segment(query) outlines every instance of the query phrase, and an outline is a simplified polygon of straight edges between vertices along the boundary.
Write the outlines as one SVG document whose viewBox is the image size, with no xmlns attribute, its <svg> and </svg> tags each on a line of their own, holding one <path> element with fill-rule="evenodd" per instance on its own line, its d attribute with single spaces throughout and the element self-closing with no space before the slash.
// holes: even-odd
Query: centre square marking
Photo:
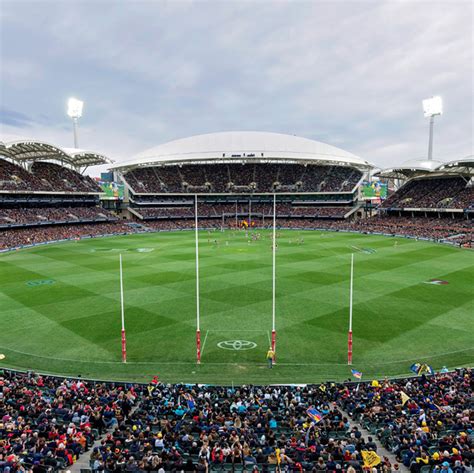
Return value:
<svg viewBox="0 0 474 473">
<path fill-rule="evenodd" d="M 253 349 L 257 347 L 257 344 L 251 341 L 243 340 L 225 340 L 227 341 L 223 341 L 216 343 L 219 348 L 227 350 L 240 351 Z"/>
</svg>

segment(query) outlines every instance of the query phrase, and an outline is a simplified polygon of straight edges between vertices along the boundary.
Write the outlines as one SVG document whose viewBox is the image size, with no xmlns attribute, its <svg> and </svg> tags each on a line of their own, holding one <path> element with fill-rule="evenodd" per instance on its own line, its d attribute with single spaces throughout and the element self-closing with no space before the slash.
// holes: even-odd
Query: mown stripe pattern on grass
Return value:
<svg viewBox="0 0 474 473">
<path fill-rule="evenodd" d="M 265 358 L 271 326 L 271 243 L 268 232 L 262 232 L 263 239 L 249 244 L 243 233 L 228 231 L 212 235 L 210 244 L 206 231 L 200 234 L 201 304 L 201 330 L 207 334 L 206 349 L 200 366 L 195 365 L 195 278 L 193 232 L 160 233 L 88 240 L 34 248 L 0 256 L 0 350 L 7 355 L 3 365 L 99 378 L 145 380 L 158 372 L 163 380 L 218 383 L 316 382 L 326 379 L 343 379 L 351 374 L 346 364 L 349 270 L 351 247 L 369 248 L 376 251 L 355 254 L 354 309 L 354 365 L 368 377 L 406 373 L 412 361 L 427 361 L 436 367 L 472 364 L 474 353 L 472 341 L 474 305 L 474 253 L 427 242 L 399 239 L 395 248 L 393 238 L 343 233 L 304 232 L 304 245 L 295 244 L 295 231 L 281 231 L 277 256 L 277 302 L 278 364 L 272 371 L 266 369 Z M 123 255 L 129 364 L 120 364 L 120 323 L 118 271 L 118 256 L 121 251 Z M 218 342 L 233 339 L 252 341 L 258 345 L 254 350 L 221 350 Z M 450 283 L 440 286 L 423 284 L 434 277 Z M 34 280 L 53 280 L 55 284 L 29 285 Z"/>
</svg>

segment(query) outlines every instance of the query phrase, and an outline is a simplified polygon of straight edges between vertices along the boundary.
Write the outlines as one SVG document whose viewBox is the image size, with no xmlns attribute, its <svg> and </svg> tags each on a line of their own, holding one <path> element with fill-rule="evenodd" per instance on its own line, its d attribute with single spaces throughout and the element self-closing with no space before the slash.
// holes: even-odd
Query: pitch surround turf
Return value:
<svg viewBox="0 0 474 473">
<path fill-rule="evenodd" d="M 199 232 L 202 362 L 196 365 L 196 295 L 194 232 L 155 233 L 92 239 L 41 246 L 0 255 L 0 352 L 6 356 L 1 366 L 99 379 L 147 381 L 157 374 L 163 381 L 195 383 L 306 383 L 350 378 L 347 360 L 350 254 L 355 253 L 354 302 L 354 367 L 363 373 L 363 379 L 406 374 L 412 362 L 427 362 L 435 368 L 472 365 L 474 360 L 473 334 L 474 330 L 474 252 L 428 242 L 359 234 L 288 230 L 279 232 L 276 260 L 276 301 L 277 365 L 271 370 L 266 367 L 265 355 L 270 342 L 272 301 L 272 257 L 270 233 L 263 231 L 259 240 L 253 241 L 242 232 L 230 231 L 222 232 Z M 128 362 L 121 363 L 120 328 L 119 253 L 123 258 Z"/>
</svg>

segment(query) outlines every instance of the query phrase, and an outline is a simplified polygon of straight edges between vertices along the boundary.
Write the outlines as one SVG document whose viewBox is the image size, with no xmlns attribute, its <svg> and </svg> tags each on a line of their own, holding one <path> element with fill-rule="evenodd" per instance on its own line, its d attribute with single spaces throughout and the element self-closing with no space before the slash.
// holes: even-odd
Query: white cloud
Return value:
<svg viewBox="0 0 474 473">
<path fill-rule="evenodd" d="M 4 2 L 2 16 L 2 106 L 33 118 L 30 132 L 70 142 L 70 123 L 64 115 L 64 99 L 73 93 L 87 101 L 81 125 L 81 143 L 122 159 L 160 142 L 197 133 L 236 129 L 286 132 L 326 141 L 354 152 L 381 166 L 426 154 L 427 124 L 421 113 L 421 99 L 438 93 L 444 97 L 446 113 L 436 121 L 435 155 L 449 160 L 472 153 L 473 81 L 472 3 L 463 1 L 341 1 L 152 2 Z"/>
</svg>

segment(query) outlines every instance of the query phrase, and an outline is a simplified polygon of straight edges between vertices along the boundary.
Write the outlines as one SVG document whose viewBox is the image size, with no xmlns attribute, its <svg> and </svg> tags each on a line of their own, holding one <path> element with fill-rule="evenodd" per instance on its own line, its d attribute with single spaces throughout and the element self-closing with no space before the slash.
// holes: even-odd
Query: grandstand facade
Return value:
<svg viewBox="0 0 474 473">
<path fill-rule="evenodd" d="M 358 192 L 359 185 L 373 166 L 351 153 L 323 143 L 293 136 L 273 133 L 251 132 L 226 132 L 201 135 L 170 142 L 143 152 L 130 161 L 111 166 L 119 174 L 129 193 L 129 211 L 139 219 L 150 222 L 173 222 L 179 226 L 191 225 L 194 217 L 193 199 L 196 193 L 199 197 L 199 216 L 204 224 L 215 226 L 247 220 L 256 225 L 264 225 L 273 214 L 272 202 L 273 194 L 277 195 L 277 218 L 281 220 L 312 221 L 322 219 L 347 219 L 360 208 Z"/>
<path fill-rule="evenodd" d="M 0 141 L 0 232 L 1 248 L 14 247 L 46 240 L 57 240 L 66 237 L 78 237 L 87 234 L 106 233 L 108 226 L 117 222 L 117 217 L 100 206 L 101 189 L 95 180 L 83 173 L 89 166 L 112 164 L 110 159 L 99 153 L 82 150 L 61 148 L 49 143 L 28 139 L 8 138 Z"/>
<path fill-rule="evenodd" d="M 372 165 L 354 154 L 324 143 L 288 135 L 257 132 L 226 132 L 195 136 L 166 143 L 141 153 L 128 161 L 115 164 L 104 155 L 91 151 L 65 149 L 52 144 L 29 139 L 7 138 L 0 141 L 0 249 L 12 248 L 46 241 L 139 231 L 186 229 L 194 226 L 194 196 L 198 195 L 198 215 L 200 228 L 236 227 L 245 224 L 261 228 L 271 225 L 273 214 L 273 195 L 277 200 L 276 211 L 277 225 L 284 228 L 326 229 L 377 233 L 435 240 L 458 245 L 473 246 L 474 185 L 474 156 L 445 163 L 423 160 L 410 160 L 396 167 L 380 171 L 375 175 L 392 183 L 396 190 L 377 207 L 367 206 L 361 194 L 361 186 L 375 170 Z M 102 191 L 97 182 L 84 174 L 88 167 L 107 164 L 126 188 L 124 203 L 117 201 L 117 211 L 108 211 L 101 202 Z"/>
<path fill-rule="evenodd" d="M 384 212 L 392 215 L 397 214 L 401 216 L 425 216 L 440 217 L 444 214 L 450 214 L 450 218 L 472 218 L 474 210 L 474 157 L 470 156 L 463 159 L 454 161 L 444 164 L 439 162 L 418 160 L 407 162 L 397 168 L 386 169 L 378 174 L 382 177 L 402 181 L 403 185 L 383 203 L 381 207 Z"/>
</svg>

